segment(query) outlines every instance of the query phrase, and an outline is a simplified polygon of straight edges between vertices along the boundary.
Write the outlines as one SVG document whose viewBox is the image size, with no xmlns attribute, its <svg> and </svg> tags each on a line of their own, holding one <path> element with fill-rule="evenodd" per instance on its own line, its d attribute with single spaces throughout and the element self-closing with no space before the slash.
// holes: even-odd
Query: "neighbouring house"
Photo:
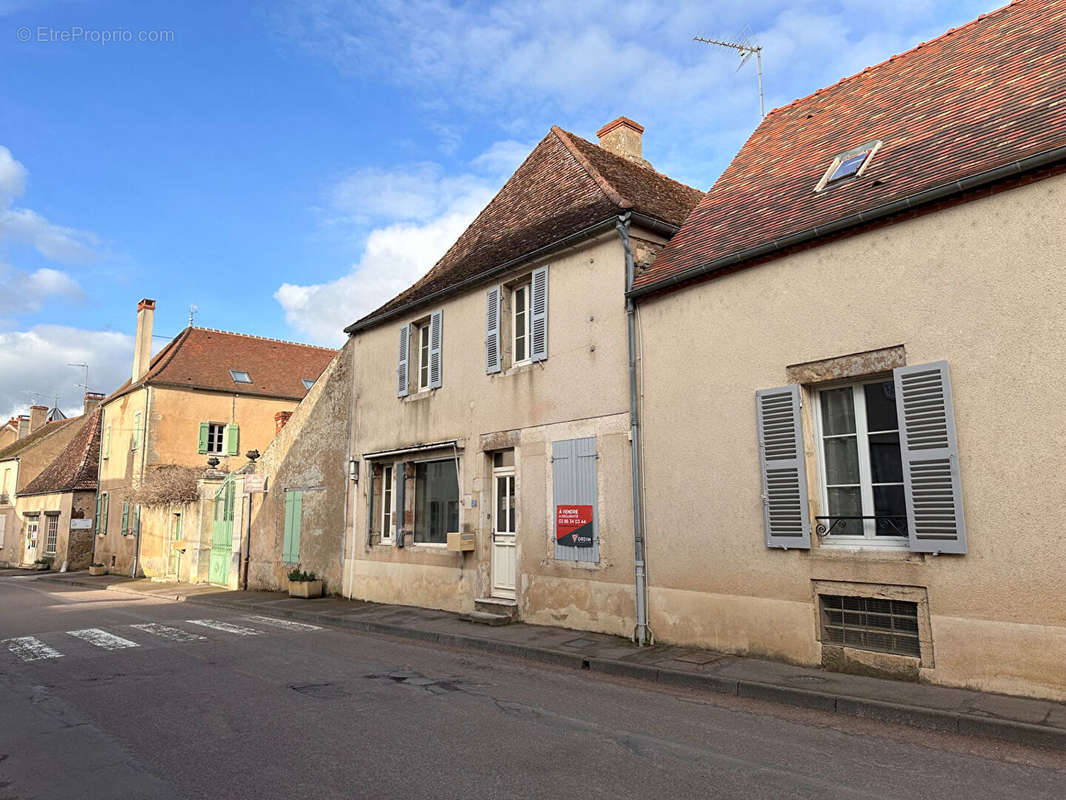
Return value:
<svg viewBox="0 0 1066 800">
<path fill-rule="evenodd" d="M 150 356 L 155 301 L 146 299 L 139 302 L 131 379 L 102 402 L 99 480 L 95 514 L 94 559 L 116 572 L 230 584 L 240 539 L 233 536 L 236 514 L 233 483 L 225 478 L 242 461 L 241 453 L 265 449 L 275 435 L 275 415 L 293 411 L 337 351 L 326 348 L 190 326 L 168 343 L 154 358 Z M 219 495 L 202 502 L 200 479 L 211 461 Z M 217 511 L 222 525 L 212 526 L 207 518 Z"/>
<path fill-rule="evenodd" d="M 16 441 L 28 432 L 28 417 L 20 415 L 21 416 L 12 417 L 0 427 L 0 450 L 4 449 Z"/>
<path fill-rule="evenodd" d="M 25 552 L 24 544 L 25 522 L 18 514 L 16 504 L 20 492 L 44 470 L 64 450 L 86 421 L 98 397 L 90 392 L 85 399 L 85 414 L 74 418 L 49 421 L 49 409 L 45 406 L 32 406 L 30 414 L 16 418 L 19 428 L 19 437 L 0 451 L 0 564 L 18 565 L 24 562 Z"/>
<path fill-rule="evenodd" d="M 78 425 L 77 431 L 57 457 L 18 493 L 16 511 L 24 526 L 22 563 L 31 564 L 40 559 L 46 559 L 63 571 L 88 568 L 91 559 L 93 511 L 96 493 L 100 434 L 100 411 L 92 408 Z"/>
<path fill-rule="evenodd" d="M 667 247 L 634 281 L 644 351 L 642 399 L 651 625 L 658 640 L 985 690 L 1066 700 L 1066 604 L 1061 600 L 1066 541 L 1059 533 L 1066 462 L 1062 377 L 1066 372 L 1066 36 L 1066 2 L 1021 0 L 769 114 Z"/>
<path fill-rule="evenodd" d="M 635 562 L 626 273 L 651 261 L 703 195 L 652 169 L 642 157 L 642 126 L 622 117 L 599 130 L 599 146 L 554 126 L 481 213 L 430 271 L 410 288 L 345 330 L 351 336 L 336 365 L 337 382 L 348 380 L 352 413 L 348 447 L 329 446 L 315 459 L 324 424 L 338 435 L 345 430 L 333 416 L 346 406 L 344 396 L 289 422 L 295 440 L 285 462 L 295 465 L 285 479 L 271 478 L 269 531 L 283 564 L 323 571 L 331 587 L 355 598 L 467 612 L 502 612 L 533 622 L 630 635 L 634 630 Z M 320 494 L 342 477 L 347 504 Z M 308 536 L 310 529 L 332 538 L 329 548 Z M 279 582 L 280 570 L 266 567 L 268 586 Z"/>
</svg>

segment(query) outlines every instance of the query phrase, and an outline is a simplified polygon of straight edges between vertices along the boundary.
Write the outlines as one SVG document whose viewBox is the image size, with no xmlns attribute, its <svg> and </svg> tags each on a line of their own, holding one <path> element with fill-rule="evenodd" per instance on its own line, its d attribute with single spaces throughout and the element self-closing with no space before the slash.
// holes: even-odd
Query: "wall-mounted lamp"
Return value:
<svg viewBox="0 0 1066 800">
<path fill-rule="evenodd" d="M 359 461 L 355 459 L 350 459 L 348 465 L 348 478 L 353 482 L 358 483 L 359 479 Z"/>
</svg>

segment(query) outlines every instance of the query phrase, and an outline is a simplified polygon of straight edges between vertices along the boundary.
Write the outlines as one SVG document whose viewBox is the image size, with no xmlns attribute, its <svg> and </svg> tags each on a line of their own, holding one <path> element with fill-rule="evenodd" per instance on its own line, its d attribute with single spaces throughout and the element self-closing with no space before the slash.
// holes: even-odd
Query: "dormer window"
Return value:
<svg viewBox="0 0 1066 800">
<path fill-rule="evenodd" d="M 252 380 L 248 372 L 240 370 L 235 370 L 231 369 L 230 374 L 234 382 L 241 383 L 251 384 Z"/>
<path fill-rule="evenodd" d="M 844 152 L 836 156 L 831 163 L 816 187 L 814 191 L 821 191 L 830 186 L 861 175 L 865 170 L 872 159 L 872 157 L 882 144 L 881 140 L 874 140 L 854 149 Z"/>
</svg>

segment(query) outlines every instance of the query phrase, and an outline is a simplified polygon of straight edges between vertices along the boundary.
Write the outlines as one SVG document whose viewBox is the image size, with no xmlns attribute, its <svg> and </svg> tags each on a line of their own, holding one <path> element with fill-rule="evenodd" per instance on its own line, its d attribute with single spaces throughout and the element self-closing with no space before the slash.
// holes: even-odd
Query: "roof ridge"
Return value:
<svg viewBox="0 0 1066 800">
<path fill-rule="evenodd" d="M 634 205 L 622 196 L 591 163 L 573 142 L 569 134 L 557 125 L 552 125 L 551 130 L 610 200 L 622 208 L 630 208 Z"/>
<path fill-rule="evenodd" d="M 323 350 L 336 353 L 336 349 L 323 346 L 314 345 L 290 340 L 286 340 L 238 332 L 199 326 L 190 326 L 185 330 L 198 330 L 219 333 L 247 338 L 280 343 L 315 349 Z"/>
<path fill-rule="evenodd" d="M 648 162 L 641 163 L 617 154 L 587 139 L 571 132 L 564 131 L 571 140 L 577 139 L 599 150 L 608 157 L 621 161 L 629 168 L 641 169 L 651 173 L 658 177 L 685 189 L 705 194 L 705 191 L 673 178 L 657 169 Z"/>
<path fill-rule="evenodd" d="M 943 33 L 929 40 L 919 43 L 913 47 L 892 55 L 886 59 L 868 66 L 857 72 L 842 78 L 830 85 L 822 87 L 807 95 L 796 99 L 782 106 L 771 109 L 767 114 L 767 118 L 776 113 L 784 111 L 797 105 L 834 89 L 845 83 L 855 79 L 860 76 L 894 61 L 911 55 L 925 47 L 932 45 L 978 23 L 983 22 L 1023 2 L 1023 0 L 1010 0 L 1006 5 L 981 15 L 955 28 L 950 28 Z"/>
</svg>

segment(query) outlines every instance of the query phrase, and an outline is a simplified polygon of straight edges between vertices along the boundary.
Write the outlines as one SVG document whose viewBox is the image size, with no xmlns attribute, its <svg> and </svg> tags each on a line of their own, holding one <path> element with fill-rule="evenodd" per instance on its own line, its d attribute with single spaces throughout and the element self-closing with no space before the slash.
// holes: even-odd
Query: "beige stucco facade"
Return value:
<svg viewBox="0 0 1066 800">
<path fill-rule="evenodd" d="M 50 558 L 53 568 L 72 570 L 84 569 L 89 565 L 92 534 L 91 529 L 72 524 L 72 520 L 92 520 L 95 495 L 93 491 L 72 491 L 18 496 L 15 506 L 18 522 L 18 528 L 11 532 L 11 540 L 4 543 L 14 549 L 17 545 L 21 550 L 19 564 L 31 565 L 40 558 Z M 55 520 L 55 549 L 49 547 L 48 530 L 51 519 Z M 32 522 L 37 524 L 37 536 L 32 542 L 26 534 Z"/>
<path fill-rule="evenodd" d="M 1061 590 L 1066 541 L 1059 535 L 1066 459 L 1062 446 L 1066 326 L 1065 297 L 1066 177 L 1061 175 L 806 250 L 641 302 L 650 621 L 657 639 L 816 665 L 826 658 L 819 637 L 817 593 L 840 587 L 879 596 L 918 600 L 924 652 L 916 671 L 926 681 L 993 691 L 1066 699 L 1066 609 Z M 965 555 L 926 555 L 898 549 L 840 547 L 814 537 L 810 551 L 769 549 L 764 538 L 754 392 L 801 382 L 811 518 L 822 514 L 810 399 L 819 384 L 804 381 L 803 363 L 899 346 L 907 364 L 949 362 L 968 544 Z M 898 658 L 853 651 L 849 668 L 900 669 Z"/>
<path fill-rule="evenodd" d="M 525 621 L 631 636 L 634 624 L 634 583 L 624 249 L 614 231 L 541 261 L 528 263 L 501 278 L 354 334 L 351 345 L 355 412 L 350 451 L 361 464 L 344 563 L 344 593 L 363 599 L 461 611 L 473 610 L 475 600 L 493 595 L 493 454 L 513 449 L 517 526 L 514 592 L 518 615 Z M 555 555 L 552 443 L 590 437 L 595 441 L 599 560 L 587 563 Z M 506 328 L 501 340 L 503 372 L 486 375 L 486 292 L 498 282 L 505 287 L 501 319 L 511 319 L 506 289 L 527 279 L 533 268 L 549 265 L 547 360 L 510 367 L 511 337 Z M 416 485 L 409 462 L 456 460 L 459 486 L 459 531 L 475 534 L 475 550 L 464 553 L 413 541 Z M 415 375 L 410 396 L 397 397 L 398 340 L 402 324 L 418 322 L 437 309 L 442 309 L 442 387 L 418 392 Z M 382 469 L 390 464 L 405 481 L 403 518 L 407 533 L 403 549 L 382 538 Z M 634 230 L 635 248 L 652 249 L 662 241 Z M 455 441 L 436 449 L 412 451 L 418 445 Z M 368 539 L 367 514 L 371 502 L 373 510 Z M 417 350 L 411 369 L 417 371 Z"/>
</svg>

